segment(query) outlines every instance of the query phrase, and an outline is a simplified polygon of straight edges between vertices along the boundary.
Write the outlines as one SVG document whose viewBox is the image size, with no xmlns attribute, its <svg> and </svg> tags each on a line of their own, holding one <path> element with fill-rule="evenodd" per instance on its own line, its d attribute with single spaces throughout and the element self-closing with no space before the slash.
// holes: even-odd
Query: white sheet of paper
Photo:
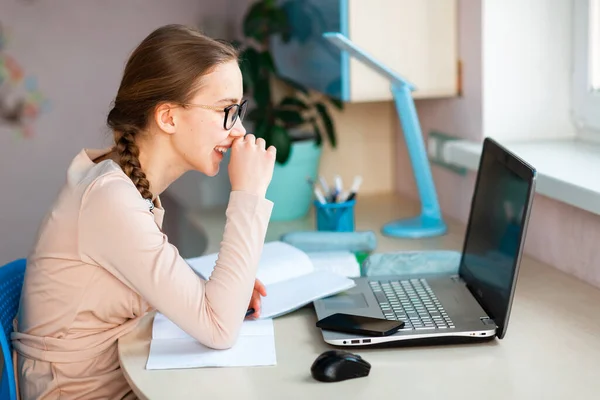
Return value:
<svg viewBox="0 0 600 400">
<path fill-rule="evenodd" d="M 204 346 L 195 340 L 190 338 L 151 340 L 150 352 L 146 368 L 150 370 L 163 369 L 176 369 L 206 367 L 239 367 L 276 365 L 276 356 L 274 340 L 274 336 L 240 336 L 234 346 L 225 350 L 216 350 Z"/>
<path fill-rule="evenodd" d="M 152 339 L 193 339 L 174 323 L 161 313 L 156 313 L 153 324 L 152 331 Z M 243 322 L 240 332 L 240 336 L 274 336 L 274 330 L 273 321 L 266 319 L 252 320 L 250 319 Z"/>
<path fill-rule="evenodd" d="M 146 368 L 150 370 L 159 369 L 172 369 L 206 367 L 228 367 L 276 365 L 276 357 L 273 320 L 269 319 L 253 320 L 244 321 L 237 342 L 232 348 L 224 350 L 218 350 L 206 347 L 191 337 L 163 315 L 157 312 L 154 320 L 149 355 Z"/>
<path fill-rule="evenodd" d="M 259 264 L 257 273 L 257 277 L 266 286 L 274 283 L 304 275 L 313 271 L 314 268 L 310 259 L 306 253 L 293 246 L 283 242 L 277 241 L 265 243 Z M 188 259 L 187 262 L 197 273 L 205 279 L 209 279 L 213 271 L 218 257 L 218 253 L 214 253 L 207 255 Z"/>
</svg>

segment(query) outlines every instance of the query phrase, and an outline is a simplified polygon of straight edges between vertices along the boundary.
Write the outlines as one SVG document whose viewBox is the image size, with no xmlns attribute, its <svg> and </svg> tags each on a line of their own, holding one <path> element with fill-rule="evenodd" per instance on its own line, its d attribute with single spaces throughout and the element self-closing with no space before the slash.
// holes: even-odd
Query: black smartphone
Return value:
<svg viewBox="0 0 600 400">
<path fill-rule="evenodd" d="M 320 320 L 316 323 L 316 327 L 326 330 L 357 334 L 371 336 L 387 336 L 393 334 L 405 325 L 404 321 L 393 320 L 340 313 L 336 313 Z"/>
</svg>

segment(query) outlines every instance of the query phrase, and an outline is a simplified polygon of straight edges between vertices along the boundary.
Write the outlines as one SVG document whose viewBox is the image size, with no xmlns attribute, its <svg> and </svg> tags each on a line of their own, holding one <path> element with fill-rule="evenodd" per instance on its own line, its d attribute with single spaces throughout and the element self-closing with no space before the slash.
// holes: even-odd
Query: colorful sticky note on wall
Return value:
<svg viewBox="0 0 600 400">
<path fill-rule="evenodd" d="M 30 124 L 39 117 L 41 113 L 49 110 L 49 102 L 38 88 L 38 83 L 35 77 L 26 75 L 25 70 L 18 62 L 15 58 L 8 53 L 7 45 L 8 41 L 0 23 L 0 125 L 6 125 L 12 128 L 18 138 L 30 138 L 34 136 L 33 128 Z"/>
</svg>

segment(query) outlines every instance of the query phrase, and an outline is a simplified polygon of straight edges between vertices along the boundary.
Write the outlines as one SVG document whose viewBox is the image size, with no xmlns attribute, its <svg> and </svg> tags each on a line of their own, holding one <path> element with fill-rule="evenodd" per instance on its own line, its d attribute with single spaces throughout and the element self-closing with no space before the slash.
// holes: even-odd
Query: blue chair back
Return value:
<svg viewBox="0 0 600 400">
<path fill-rule="evenodd" d="M 2 327 L 0 334 L 0 342 L 3 358 L 3 365 L 0 386 L 0 400 L 17 400 L 17 390 L 14 375 L 12 356 L 12 347 L 10 336 L 13 330 L 12 322 L 17 313 L 18 309 L 25 271 L 26 263 L 26 259 L 19 259 L 0 267 L 0 320 Z"/>
</svg>

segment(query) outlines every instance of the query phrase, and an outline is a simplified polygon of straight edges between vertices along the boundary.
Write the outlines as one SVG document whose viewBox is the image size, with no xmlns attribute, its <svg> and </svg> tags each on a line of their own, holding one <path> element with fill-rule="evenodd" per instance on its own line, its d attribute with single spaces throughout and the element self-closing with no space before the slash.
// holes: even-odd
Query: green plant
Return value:
<svg viewBox="0 0 600 400">
<path fill-rule="evenodd" d="M 339 109 L 343 109 L 342 102 L 318 92 L 310 90 L 298 83 L 279 75 L 270 50 L 270 40 L 278 34 L 285 44 L 294 38 L 294 30 L 289 21 L 285 10 L 287 6 L 294 6 L 297 0 L 289 0 L 279 3 L 275 0 L 258 0 L 250 6 L 243 20 L 244 41 L 236 44 L 240 50 L 240 62 L 244 83 L 244 92 L 252 94 L 253 104 L 250 104 L 246 119 L 254 123 L 254 136 L 264 138 L 268 145 L 274 145 L 277 149 L 277 163 L 284 164 L 289 159 L 291 147 L 294 141 L 312 138 L 320 146 L 325 136 L 333 148 L 337 145 L 335 126 L 327 107 L 326 101 Z M 275 91 L 282 88 L 284 94 L 277 96 Z"/>
</svg>

